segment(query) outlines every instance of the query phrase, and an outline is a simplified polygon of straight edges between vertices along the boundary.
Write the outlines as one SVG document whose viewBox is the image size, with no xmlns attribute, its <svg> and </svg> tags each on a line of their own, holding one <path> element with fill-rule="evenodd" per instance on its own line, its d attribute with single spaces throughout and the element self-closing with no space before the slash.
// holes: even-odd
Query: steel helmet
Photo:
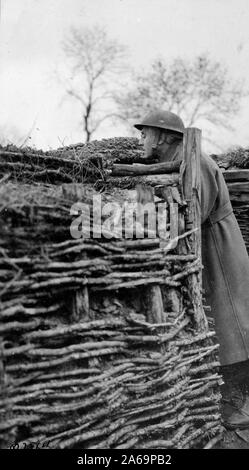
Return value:
<svg viewBox="0 0 249 470">
<path fill-rule="evenodd" d="M 179 133 L 183 136 L 184 130 L 184 126 L 183 122 L 180 117 L 173 113 L 169 111 L 160 110 L 156 110 L 148 113 L 140 123 L 134 125 L 134 127 L 140 130 L 144 127 L 153 127 L 173 131 Z"/>
</svg>

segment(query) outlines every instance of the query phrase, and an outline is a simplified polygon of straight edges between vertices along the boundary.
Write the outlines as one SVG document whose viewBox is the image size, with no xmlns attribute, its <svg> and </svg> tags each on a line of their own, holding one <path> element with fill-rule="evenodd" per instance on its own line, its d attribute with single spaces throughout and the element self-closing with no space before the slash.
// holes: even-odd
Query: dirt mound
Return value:
<svg viewBox="0 0 249 470">
<path fill-rule="evenodd" d="M 218 155 L 212 154 L 211 156 L 217 163 L 221 168 L 232 170 L 233 169 L 239 168 L 244 169 L 248 169 L 249 167 L 249 148 L 245 148 L 239 147 L 237 148 L 232 150 L 225 153 L 219 154 Z"/>
</svg>

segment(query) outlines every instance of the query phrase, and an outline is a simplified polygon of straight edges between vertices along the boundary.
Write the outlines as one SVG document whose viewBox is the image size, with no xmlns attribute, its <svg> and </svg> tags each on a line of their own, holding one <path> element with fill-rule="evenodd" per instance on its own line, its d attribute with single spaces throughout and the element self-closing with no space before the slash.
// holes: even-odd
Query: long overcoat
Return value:
<svg viewBox="0 0 249 470">
<path fill-rule="evenodd" d="M 217 164 L 209 156 L 201 155 L 201 203 L 202 225 L 202 242 L 203 282 L 206 304 L 211 306 L 211 314 L 214 318 L 216 332 L 220 347 L 220 361 L 222 365 L 231 364 L 249 359 L 249 259 L 243 238 L 232 208 L 227 187 L 221 171 Z"/>
</svg>

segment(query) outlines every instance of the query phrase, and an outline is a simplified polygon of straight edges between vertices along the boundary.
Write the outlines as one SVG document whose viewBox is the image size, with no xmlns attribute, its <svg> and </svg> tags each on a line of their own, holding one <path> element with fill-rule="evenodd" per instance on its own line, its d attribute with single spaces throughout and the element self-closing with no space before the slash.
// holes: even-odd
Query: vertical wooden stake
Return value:
<svg viewBox="0 0 249 470">
<path fill-rule="evenodd" d="M 147 321 L 151 323 L 161 323 L 165 321 L 164 316 L 163 302 L 161 289 L 159 285 L 153 285 L 146 288 L 144 296 L 144 301 Z M 153 189 L 149 186 L 139 184 L 136 186 L 137 196 L 137 202 L 144 205 L 154 202 L 154 193 Z M 148 218 L 143 215 L 142 222 L 146 228 L 146 224 L 148 228 Z"/>
<path fill-rule="evenodd" d="M 7 399 L 9 395 L 7 386 L 8 384 L 7 374 L 5 373 L 4 358 L 4 344 L 2 338 L 0 338 L 0 397 L 2 404 L 2 412 L 3 410 L 2 422 L 7 421 L 11 418 L 11 406 Z M 10 447 L 9 446 L 12 439 L 11 436 L 16 429 L 16 426 L 10 430 L 4 431 L 5 430 L 0 431 L 0 448 L 3 449 Z"/>
<path fill-rule="evenodd" d="M 144 296 L 144 300 L 146 308 L 146 318 L 148 322 L 153 323 L 161 323 L 165 321 L 163 303 L 161 289 L 159 285 L 155 285 L 151 286 L 148 286 L 145 291 Z"/>
<path fill-rule="evenodd" d="M 72 304 L 71 308 L 72 314 L 71 319 L 73 322 L 88 321 L 89 319 L 89 295 L 87 286 L 84 286 L 81 290 L 77 290 L 74 294 L 72 298 Z"/>
<path fill-rule="evenodd" d="M 191 250 L 196 256 L 201 264 L 201 186 L 200 169 L 201 147 L 201 131 L 196 128 L 187 128 L 184 135 L 183 146 L 182 182 L 183 195 L 188 204 L 186 226 L 186 230 L 197 229 L 190 238 Z M 206 330 L 208 326 L 202 303 L 202 274 L 200 269 L 198 274 L 189 275 L 189 287 L 193 303 L 195 321 L 198 329 L 201 330 Z"/>
</svg>

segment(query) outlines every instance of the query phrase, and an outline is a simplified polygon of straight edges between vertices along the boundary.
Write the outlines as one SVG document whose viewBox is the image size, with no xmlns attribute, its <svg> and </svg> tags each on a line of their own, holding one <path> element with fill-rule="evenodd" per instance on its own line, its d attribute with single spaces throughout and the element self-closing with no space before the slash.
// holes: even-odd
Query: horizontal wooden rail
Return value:
<svg viewBox="0 0 249 470">
<path fill-rule="evenodd" d="M 239 169 L 237 170 L 228 170 L 223 172 L 223 175 L 226 182 L 234 182 L 245 181 L 249 181 L 249 169 Z"/>
<path fill-rule="evenodd" d="M 180 167 L 180 161 L 174 162 L 164 162 L 152 164 L 134 164 L 130 165 L 124 164 L 113 164 L 111 171 L 111 175 L 116 176 L 133 176 L 146 175 L 165 174 L 179 171 Z"/>
<path fill-rule="evenodd" d="M 135 188 L 137 184 L 146 184 L 152 186 L 167 186 L 179 184 L 180 178 L 179 173 L 172 173 L 170 174 L 148 175 L 137 175 L 130 178 L 127 176 L 112 176 L 107 179 L 107 182 L 110 182 L 114 186 L 122 188 Z"/>
<path fill-rule="evenodd" d="M 232 183 L 227 183 L 228 188 L 230 193 L 239 192 L 249 193 L 249 182 L 234 182 Z"/>
</svg>

